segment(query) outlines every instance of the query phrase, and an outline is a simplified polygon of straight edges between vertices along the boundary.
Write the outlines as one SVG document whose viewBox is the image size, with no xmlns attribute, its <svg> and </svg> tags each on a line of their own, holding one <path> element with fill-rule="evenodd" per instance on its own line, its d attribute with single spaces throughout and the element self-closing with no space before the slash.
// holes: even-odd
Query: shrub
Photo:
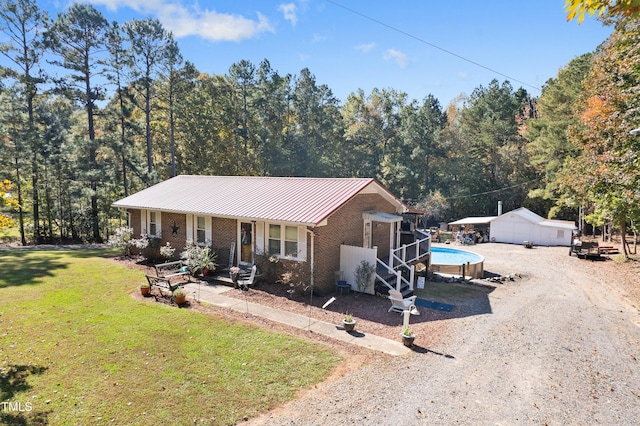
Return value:
<svg viewBox="0 0 640 426">
<path fill-rule="evenodd" d="M 160 247 L 160 254 L 163 258 L 167 259 L 171 259 L 173 256 L 175 251 L 175 247 L 174 249 L 168 241 L 165 245 Z"/>
<path fill-rule="evenodd" d="M 370 283 L 374 273 L 375 273 L 375 267 L 365 260 L 362 260 L 358 266 L 355 271 L 355 277 L 358 288 L 360 292 L 365 292 Z"/>
<path fill-rule="evenodd" d="M 108 243 L 111 247 L 121 250 L 122 256 L 131 257 L 131 248 L 134 247 L 141 253 L 150 245 L 150 240 L 146 234 L 142 234 L 139 239 L 133 239 L 133 229 L 125 226 L 126 227 L 120 227 L 116 229 L 114 234 L 109 236 Z"/>
<path fill-rule="evenodd" d="M 193 276 L 201 269 L 206 268 L 214 271 L 217 266 L 215 260 L 218 254 L 208 246 L 201 247 L 189 240 L 186 243 L 184 251 L 181 254 L 181 258 L 185 263 Z"/>
</svg>

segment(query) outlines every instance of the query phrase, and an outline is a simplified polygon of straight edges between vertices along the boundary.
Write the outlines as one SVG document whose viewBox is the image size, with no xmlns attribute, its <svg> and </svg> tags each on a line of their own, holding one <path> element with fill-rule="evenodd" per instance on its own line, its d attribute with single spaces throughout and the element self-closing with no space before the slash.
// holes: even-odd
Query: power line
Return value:
<svg viewBox="0 0 640 426">
<path fill-rule="evenodd" d="M 529 184 L 541 180 L 538 178 L 525 182 L 524 182 L 507 187 L 475 194 L 453 197 L 447 197 L 447 200 L 454 200 L 458 199 L 469 198 L 496 193 L 504 191 Z"/>
<path fill-rule="evenodd" d="M 370 21 L 404 35 L 443 52 L 479 67 L 506 78 L 511 81 L 513 81 L 529 87 L 538 91 L 542 91 L 540 87 L 532 85 L 522 81 L 472 60 L 441 47 L 391 25 L 385 23 L 381 21 L 357 11 L 331 0 L 326 0 L 327 2 Z"/>
</svg>

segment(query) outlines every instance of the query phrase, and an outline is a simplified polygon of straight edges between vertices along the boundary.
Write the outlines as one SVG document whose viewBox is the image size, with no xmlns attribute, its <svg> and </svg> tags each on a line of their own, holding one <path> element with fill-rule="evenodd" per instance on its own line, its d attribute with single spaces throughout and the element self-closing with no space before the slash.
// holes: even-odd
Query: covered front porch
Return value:
<svg viewBox="0 0 640 426">
<path fill-rule="evenodd" d="M 340 271 L 344 279 L 350 283 L 355 283 L 355 272 L 359 264 L 364 260 L 375 267 L 375 275 L 374 279 L 389 289 L 394 289 L 406 295 L 413 291 L 415 279 L 415 264 L 429 257 L 431 240 L 429 232 L 416 229 L 412 231 L 403 226 L 403 217 L 399 215 L 375 211 L 367 211 L 362 214 L 364 224 L 363 247 L 356 247 L 342 244 L 340 251 Z M 388 240 L 382 240 L 383 237 L 380 232 L 376 233 L 375 229 L 382 224 L 388 225 Z M 368 285 L 366 293 L 375 294 L 375 285 Z"/>
</svg>

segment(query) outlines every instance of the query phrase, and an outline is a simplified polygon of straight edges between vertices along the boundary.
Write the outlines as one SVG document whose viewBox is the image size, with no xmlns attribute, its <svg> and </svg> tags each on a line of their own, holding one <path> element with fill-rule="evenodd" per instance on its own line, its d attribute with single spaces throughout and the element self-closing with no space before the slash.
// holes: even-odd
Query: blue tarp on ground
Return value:
<svg viewBox="0 0 640 426">
<path fill-rule="evenodd" d="M 431 309 L 444 311 L 448 312 L 452 311 L 455 306 L 453 305 L 447 304 L 431 301 L 424 299 L 417 298 L 415 302 L 415 306 Z"/>
</svg>

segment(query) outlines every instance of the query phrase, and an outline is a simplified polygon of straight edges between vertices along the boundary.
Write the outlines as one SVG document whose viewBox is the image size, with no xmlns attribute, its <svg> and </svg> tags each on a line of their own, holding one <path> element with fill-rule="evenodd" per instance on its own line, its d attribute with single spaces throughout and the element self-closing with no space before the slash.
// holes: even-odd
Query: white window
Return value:
<svg viewBox="0 0 640 426">
<path fill-rule="evenodd" d="M 149 213 L 149 229 L 148 235 L 153 236 L 157 235 L 158 225 L 157 220 L 157 216 L 156 212 L 152 211 L 150 212 Z"/>
<path fill-rule="evenodd" d="M 564 230 L 558 229 L 557 232 L 557 238 L 560 239 L 564 239 L 565 237 L 565 235 Z"/>
<path fill-rule="evenodd" d="M 212 233 L 211 218 L 206 216 L 186 215 L 186 230 L 187 240 L 192 241 L 198 245 L 203 246 L 211 243 L 212 237 Z"/>
<path fill-rule="evenodd" d="M 306 260 L 306 230 L 304 227 L 276 224 L 268 224 L 268 254 L 300 260 Z"/>
<path fill-rule="evenodd" d="M 205 217 L 198 216 L 196 219 L 196 243 L 199 244 L 205 244 L 206 240 L 206 222 Z"/>
<path fill-rule="evenodd" d="M 279 225 L 269 224 L 269 231 L 268 248 L 269 254 L 274 255 L 281 255 L 282 252 L 281 247 L 281 226 Z"/>
<path fill-rule="evenodd" d="M 289 226 L 285 226 L 284 245 L 284 250 L 285 256 L 288 256 L 296 258 L 298 257 L 298 231 L 297 227 Z"/>
<path fill-rule="evenodd" d="M 161 212 L 157 211 L 142 211 L 141 220 L 141 227 L 142 233 L 146 233 L 150 237 L 161 237 Z"/>
</svg>

